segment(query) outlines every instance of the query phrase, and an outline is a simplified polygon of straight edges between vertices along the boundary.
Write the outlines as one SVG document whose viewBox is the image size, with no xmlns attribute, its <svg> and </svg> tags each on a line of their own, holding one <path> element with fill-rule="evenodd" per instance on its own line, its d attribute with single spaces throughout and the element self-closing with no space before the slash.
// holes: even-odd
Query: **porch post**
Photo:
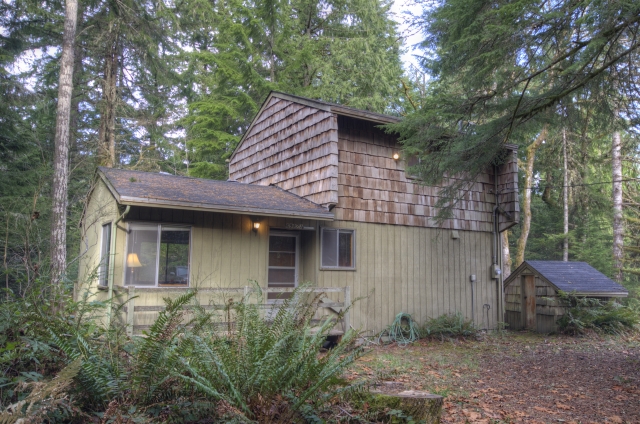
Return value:
<svg viewBox="0 0 640 424">
<path fill-rule="evenodd" d="M 345 286 L 344 291 L 344 311 L 345 311 L 343 316 L 344 326 L 344 333 L 346 334 L 350 327 L 350 309 L 351 303 L 350 288 L 349 286 Z"/>
<path fill-rule="evenodd" d="M 126 332 L 128 336 L 133 336 L 134 324 L 135 300 L 134 301 L 135 291 L 135 286 L 132 285 L 127 287 L 127 292 L 128 296 L 127 303 L 127 321 Z"/>
<path fill-rule="evenodd" d="M 250 293 L 250 287 L 248 286 L 244 286 L 244 294 L 243 299 L 245 303 L 247 302 L 249 293 Z"/>
</svg>

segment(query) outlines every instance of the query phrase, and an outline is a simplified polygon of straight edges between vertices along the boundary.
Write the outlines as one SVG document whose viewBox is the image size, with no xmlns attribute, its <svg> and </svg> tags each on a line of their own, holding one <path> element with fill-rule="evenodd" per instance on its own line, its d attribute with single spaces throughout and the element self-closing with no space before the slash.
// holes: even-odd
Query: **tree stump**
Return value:
<svg viewBox="0 0 640 424">
<path fill-rule="evenodd" d="M 421 422 L 428 424 L 439 424 L 443 402 L 443 397 L 425 392 L 409 390 L 397 393 L 385 393 L 374 391 L 368 392 L 371 396 L 371 407 L 380 410 L 384 409 L 393 410 L 401 410 L 406 417 L 411 417 L 414 421 Z M 401 421 L 393 420 L 394 416 L 390 415 L 388 422 L 403 422 Z"/>
</svg>

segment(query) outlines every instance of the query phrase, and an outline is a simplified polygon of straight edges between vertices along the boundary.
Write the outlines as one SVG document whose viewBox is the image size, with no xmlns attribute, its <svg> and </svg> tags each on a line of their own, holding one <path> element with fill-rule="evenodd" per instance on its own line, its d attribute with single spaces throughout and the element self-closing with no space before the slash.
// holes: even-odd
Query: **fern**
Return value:
<svg viewBox="0 0 640 424">
<path fill-rule="evenodd" d="M 637 327 L 640 322 L 640 316 L 636 310 L 627 306 L 624 306 L 614 301 L 605 302 L 595 298 L 581 297 L 571 293 L 559 292 L 560 297 L 569 307 L 565 314 L 557 321 L 558 327 L 561 332 L 573 335 L 582 334 L 590 329 L 610 334 L 620 334 L 627 330 L 631 330 Z"/>
<path fill-rule="evenodd" d="M 173 367 L 172 358 L 177 357 L 171 353 L 178 346 L 175 342 L 176 337 L 181 334 L 189 323 L 183 323 L 185 313 L 184 307 L 189 304 L 196 295 L 196 291 L 190 291 L 175 299 L 165 298 L 166 308 L 160 314 L 149 330 L 145 337 L 138 340 L 138 344 L 133 355 L 136 359 L 133 368 L 131 379 L 131 390 L 133 399 L 140 403 L 145 404 L 162 399 L 166 395 L 157 390 L 170 378 L 170 371 Z"/>
<path fill-rule="evenodd" d="M 62 411 L 64 415 L 69 415 L 70 409 L 70 403 L 66 392 L 79 372 L 82 366 L 82 359 L 76 359 L 67 366 L 54 378 L 50 381 L 45 383 L 33 383 L 24 386 L 33 388 L 28 396 L 23 400 L 9 406 L 0 414 L 0 424 L 11 424 L 19 422 L 24 422 L 26 418 L 31 422 L 36 422 L 45 421 L 47 416 L 57 411 Z"/>
<path fill-rule="evenodd" d="M 334 323 L 327 318 L 313 335 L 311 322 L 315 312 L 314 304 L 318 298 L 309 300 L 302 291 L 295 291 L 291 297 L 280 304 L 280 308 L 272 314 L 273 320 L 266 320 L 262 317 L 260 308 L 247 297 L 233 306 L 236 318 L 236 332 L 222 336 L 213 332 L 203 334 L 185 333 L 179 345 L 189 345 L 190 356 L 179 360 L 181 367 L 174 372 L 175 376 L 195 387 L 202 396 L 224 401 L 248 417 L 259 421 L 276 419 L 271 414 L 276 414 L 279 420 L 291 419 L 304 407 L 305 416 L 309 415 L 309 403 L 327 402 L 335 394 L 344 390 L 344 384 L 340 377 L 344 371 L 362 352 L 358 349 L 350 350 L 357 333 L 349 331 L 335 349 L 322 357 L 318 354 Z M 261 293 L 257 292 L 258 304 L 262 303 Z M 278 414 L 289 414 L 286 418 Z"/>
</svg>

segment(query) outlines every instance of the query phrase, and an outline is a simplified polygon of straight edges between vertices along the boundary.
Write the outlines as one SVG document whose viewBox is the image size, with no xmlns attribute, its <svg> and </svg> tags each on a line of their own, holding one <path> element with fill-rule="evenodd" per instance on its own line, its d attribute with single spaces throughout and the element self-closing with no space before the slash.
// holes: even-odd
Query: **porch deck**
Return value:
<svg viewBox="0 0 640 424">
<path fill-rule="evenodd" d="M 342 336 L 350 326 L 348 307 L 351 303 L 349 286 L 340 288 L 330 287 L 300 288 L 257 288 L 249 286 L 241 287 L 217 288 L 157 287 L 145 287 L 123 286 L 113 285 L 114 296 L 124 305 L 118 309 L 121 313 L 113 316 L 122 320 L 126 325 L 128 335 L 140 335 L 145 330 L 150 328 L 153 322 L 161 311 L 165 310 L 163 298 L 179 296 L 190 291 L 196 291 L 198 300 L 202 309 L 209 311 L 226 311 L 234 302 L 234 298 L 248 299 L 253 304 L 264 310 L 266 314 L 274 310 L 275 304 L 267 301 L 267 293 L 292 293 L 295 289 L 297 293 L 310 293 L 316 301 L 311 304 L 317 309 L 311 325 L 320 325 L 329 317 L 334 323 L 334 327 L 330 330 L 329 335 L 334 336 Z M 236 322 L 228 319 L 214 324 L 222 331 L 230 331 Z M 258 296 L 252 298 L 251 294 L 260 292 L 264 293 L 264 300 L 261 304 L 256 302 Z M 190 304 L 182 308 L 187 311 L 194 308 Z M 316 327 L 311 331 L 317 331 Z"/>
</svg>

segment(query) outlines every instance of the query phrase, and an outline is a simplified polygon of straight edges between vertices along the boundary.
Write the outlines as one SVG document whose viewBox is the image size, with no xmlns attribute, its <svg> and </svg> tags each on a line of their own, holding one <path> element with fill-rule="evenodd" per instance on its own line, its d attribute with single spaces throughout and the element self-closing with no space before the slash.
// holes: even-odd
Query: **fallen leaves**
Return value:
<svg viewBox="0 0 640 424">
<path fill-rule="evenodd" d="M 543 337 L 527 334 L 496 340 L 489 337 L 480 342 L 448 343 L 419 341 L 413 348 L 413 353 L 391 346 L 377 347 L 372 350 L 384 358 L 371 359 L 375 355 L 368 355 L 359 368 L 362 376 L 385 380 L 389 377 L 398 387 L 415 388 L 445 395 L 442 423 L 532 423 L 536 422 L 593 423 L 625 423 L 640 422 L 640 351 L 637 339 L 622 341 L 597 338 L 585 338 Z"/>
</svg>

